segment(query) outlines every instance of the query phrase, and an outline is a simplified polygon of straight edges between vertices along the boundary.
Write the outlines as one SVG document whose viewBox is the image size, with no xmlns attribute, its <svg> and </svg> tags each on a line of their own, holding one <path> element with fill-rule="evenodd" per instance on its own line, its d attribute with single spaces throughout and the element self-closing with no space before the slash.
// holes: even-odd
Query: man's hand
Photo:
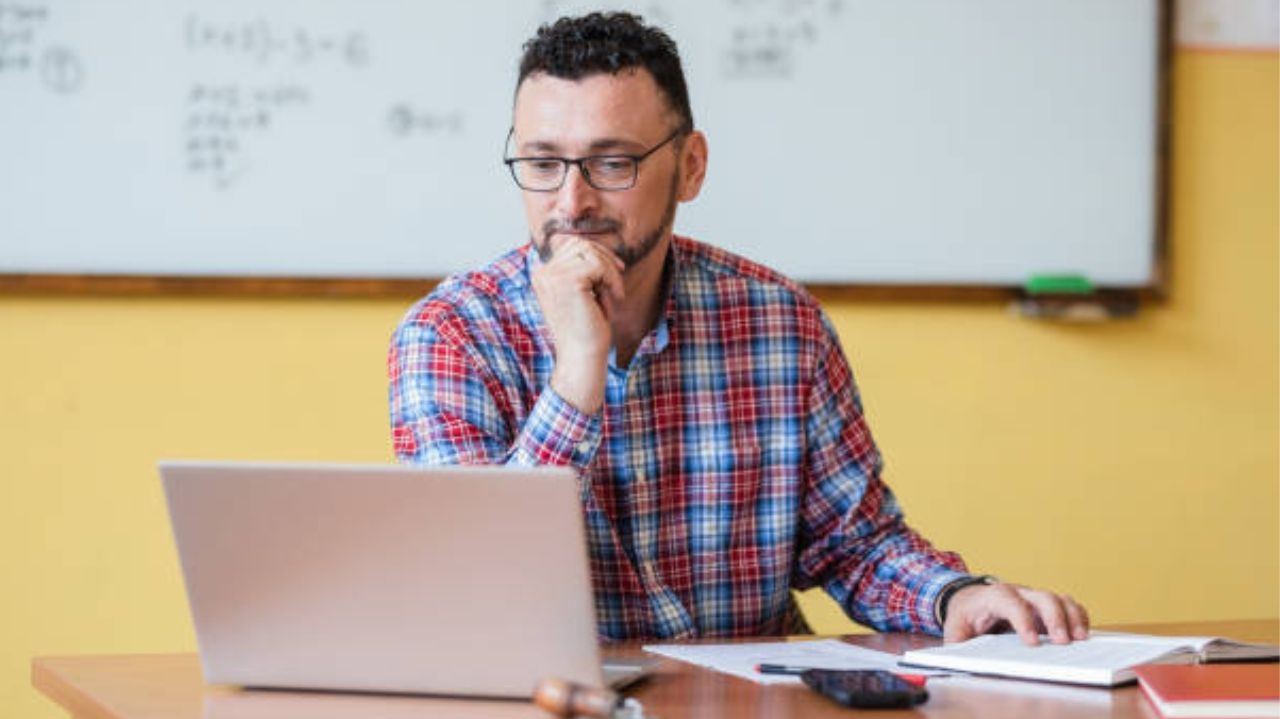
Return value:
<svg viewBox="0 0 1280 719">
<path fill-rule="evenodd" d="M 1086 610 L 1071 597 L 1013 584 L 998 583 L 989 585 L 977 584 L 962 588 L 953 595 L 947 605 L 944 632 L 944 642 L 962 641 L 983 634 L 1013 628 L 1027 645 L 1038 645 L 1040 634 L 1047 634 L 1054 644 L 1063 644 L 1088 638 L 1089 620 Z"/>
<path fill-rule="evenodd" d="M 603 406 L 606 368 L 612 337 L 609 321 L 613 307 L 624 299 L 623 271 L 626 265 L 616 255 L 597 243 L 576 236 L 555 244 L 551 258 L 533 271 L 532 278 L 535 294 L 555 344 L 555 364 L 550 385 L 560 396 L 583 412 L 594 413 Z"/>
</svg>

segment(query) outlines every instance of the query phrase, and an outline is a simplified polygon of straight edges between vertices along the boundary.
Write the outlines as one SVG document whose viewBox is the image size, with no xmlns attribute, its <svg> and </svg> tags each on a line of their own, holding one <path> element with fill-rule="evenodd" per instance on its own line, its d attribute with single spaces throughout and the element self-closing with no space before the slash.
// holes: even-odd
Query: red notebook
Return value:
<svg viewBox="0 0 1280 719">
<path fill-rule="evenodd" d="M 1177 665 L 1141 665 L 1134 670 L 1144 694 L 1161 716 L 1171 719 L 1189 717 L 1234 719 L 1257 718 L 1280 719 L 1280 663 L 1256 663 L 1250 664 Z"/>
</svg>

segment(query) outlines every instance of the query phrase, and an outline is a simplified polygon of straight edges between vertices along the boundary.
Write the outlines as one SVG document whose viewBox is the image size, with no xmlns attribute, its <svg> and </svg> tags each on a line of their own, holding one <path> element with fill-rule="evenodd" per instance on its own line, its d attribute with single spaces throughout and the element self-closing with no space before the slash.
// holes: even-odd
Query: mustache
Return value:
<svg viewBox="0 0 1280 719">
<path fill-rule="evenodd" d="M 587 232 L 591 233 L 606 232 L 617 232 L 621 224 L 611 219 L 590 217 L 573 220 L 548 219 L 542 226 L 543 240 L 549 240 L 552 235 L 561 232 Z"/>
</svg>

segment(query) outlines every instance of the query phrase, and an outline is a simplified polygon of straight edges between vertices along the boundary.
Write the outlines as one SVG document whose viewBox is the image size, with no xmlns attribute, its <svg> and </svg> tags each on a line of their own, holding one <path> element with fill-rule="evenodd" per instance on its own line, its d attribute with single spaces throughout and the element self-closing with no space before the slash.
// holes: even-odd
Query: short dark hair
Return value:
<svg viewBox="0 0 1280 719">
<path fill-rule="evenodd" d="M 624 70 L 643 67 L 652 75 L 671 108 L 679 117 L 682 131 L 692 131 L 694 126 L 687 88 L 676 44 L 663 30 L 645 24 L 640 16 L 625 12 L 592 13 L 577 17 L 562 17 L 553 23 L 541 25 L 534 37 L 524 44 L 516 87 L 517 91 L 528 76 L 540 72 L 559 79 L 576 80 L 598 73 L 616 74 Z"/>
</svg>

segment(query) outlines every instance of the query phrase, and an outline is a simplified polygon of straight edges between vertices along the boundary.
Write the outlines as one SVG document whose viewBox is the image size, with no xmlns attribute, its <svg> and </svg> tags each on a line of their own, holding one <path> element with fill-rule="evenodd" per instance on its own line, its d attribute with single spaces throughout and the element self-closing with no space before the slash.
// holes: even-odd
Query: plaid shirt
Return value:
<svg viewBox="0 0 1280 719">
<path fill-rule="evenodd" d="M 940 632 L 933 608 L 940 590 L 966 569 L 957 555 L 940 552 L 905 525 L 898 503 L 880 478 L 882 462 L 864 418 L 853 377 L 830 322 L 810 294 L 775 272 L 716 248 L 675 236 L 668 266 L 668 294 L 659 324 L 642 342 L 628 368 L 609 362 L 605 406 L 593 416 L 580 412 L 548 387 L 554 360 L 553 345 L 530 283 L 529 271 L 539 260 L 526 244 L 483 269 L 449 278 L 410 310 L 394 334 L 388 362 L 391 424 L 396 455 L 403 461 L 431 464 L 569 465 L 579 473 L 599 631 L 602 640 L 777 635 L 796 631 L 792 590 L 823 586 L 854 620 L 879 630 Z"/>
</svg>

